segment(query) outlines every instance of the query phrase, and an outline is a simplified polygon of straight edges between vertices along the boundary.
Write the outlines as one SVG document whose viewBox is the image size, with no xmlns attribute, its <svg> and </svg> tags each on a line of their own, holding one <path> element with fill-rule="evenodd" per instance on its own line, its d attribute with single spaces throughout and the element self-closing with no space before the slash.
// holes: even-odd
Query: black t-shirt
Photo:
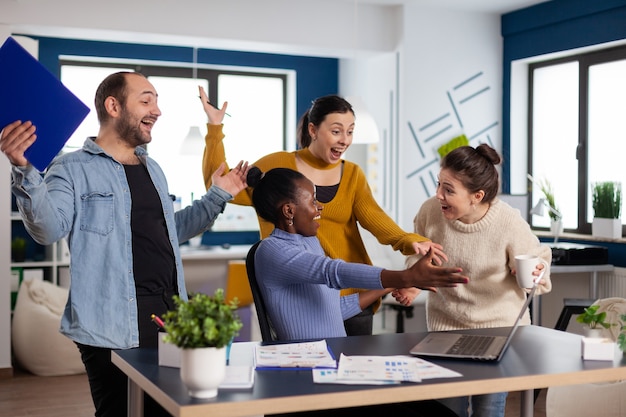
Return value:
<svg viewBox="0 0 626 417">
<path fill-rule="evenodd" d="M 131 228 L 132 236 L 133 268 L 137 298 L 139 343 L 140 347 L 157 347 L 159 329 L 151 320 L 151 314 L 162 316 L 165 312 L 174 308 L 172 296 L 178 293 L 177 286 L 175 260 L 172 247 L 168 235 L 164 216 L 158 194 L 150 178 L 146 168 L 142 163 L 138 165 L 124 165 L 127 179 L 130 189 L 132 205 L 131 210 Z"/>
<path fill-rule="evenodd" d="M 133 267 L 136 285 L 138 294 L 161 293 L 165 290 L 176 290 L 176 270 L 173 250 L 169 238 L 162 208 L 157 191 L 150 178 L 146 168 L 142 163 L 137 165 L 124 165 L 125 170 L 130 189 L 132 202 L 131 213 L 132 246 L 133 256 Z"/>
</svg>

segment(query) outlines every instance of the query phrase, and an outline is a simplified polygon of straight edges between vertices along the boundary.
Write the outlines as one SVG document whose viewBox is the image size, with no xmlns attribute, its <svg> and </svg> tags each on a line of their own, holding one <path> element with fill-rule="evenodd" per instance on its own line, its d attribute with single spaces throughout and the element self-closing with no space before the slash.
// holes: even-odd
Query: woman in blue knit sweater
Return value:
<svg viewBox="0 0 626 417">
<path fill-rule="evenodd" d="M 252 200 L 258 215 L 275 225 L 275 229 L 258 247 L 255 257 L 256 273 L 267 308 L 279 340 L 310 339 L 347 336 L 342 321 L 357 314 L 373 301 L 362 297 L 377 298 L 395 288 L 417 287 L 436 291 L 436 287 L 451 287 L 468 282 L 468 278 L 462 275 L 460 268 L 444 268 L 436 265 L 443 261 L 430 253 L 409 269 L 393 271 L 369 265 L 352 263 L 326 257 L 316 236 L 319 225 L 317 221 L 322 214 L 322 206 L 317 202 L 313 183 L 297 171 L 284 168 L 274 168 L 264 175 L 256 167 L 248 174 L 248 184 L 254 188 Z M 339 297 L 340 288 L 367 288 L 375 291 Z"/>
<path fill-rule="evenodd" d="M 252 200 L 258 215 L 276 226 L 273 232 L 259 244 L 254 258 L 256 275 L 269 315 L 279 340 L 315 339 L 346 336 L 343 320 L 359 313 L 362 305 L 369 305 L 373 301 L 358 299 L 364 297 L 379 297 L 381 292 L 390 292 L 389 288 L 416 287 L 436 291 L 436 287 L 454 287 L 470 280 L 461 273 L 461 268 L 441 267 L 442 260 L 429 252 L 408 270 L 393 271 L 365 264 L 349 263 L 326 256 L 316 236 L 319 225 L 316 220 L 320 218 L 323 207 L 317 202 L 313 183 L 297 171 L 286 168 L 275 168 L 264 174 L 254 166 L 248 174 L 248 185 L 254 188 Z M 437 400 L 420 401 L 297 413 L 288 416 L 307 417 L 353 417 L 365 415 L 386 415 L 420 417 L 434 416 L 441 417 L 457 417 L 454 413 Z M 374 291 L 340 297 L 340 288 L 368 288 Z M 415 244 L 416 252 L 420 247 Z"/>
</svg>

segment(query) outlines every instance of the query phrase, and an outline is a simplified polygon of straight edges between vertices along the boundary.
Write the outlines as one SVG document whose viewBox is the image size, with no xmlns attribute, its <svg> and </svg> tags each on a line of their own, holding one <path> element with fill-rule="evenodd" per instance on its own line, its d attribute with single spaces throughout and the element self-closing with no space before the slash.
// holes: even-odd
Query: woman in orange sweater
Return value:
<svg viewBox="0 0 626 417">
<path fill-rule="evenodd" d="M 294 169 L 302 173 L 316 185 L 317 198 L 325 207 L 318 234 L 323 249 L 329 257 L 355 263 L 372 264 L 359 231 L 358 225 L 369 231 L 381 244 L 392 245 L 393 249 L 408 255 L 415 253 L 412 243 L 417 242 L 424 255 L 432 247 L 437 258 L 443 256 L 442 247 L 417 234 L 405 232 L 387 215 L 374 199 L 364 173 L 358 165 L 340 158 L 352 143 L 352 135 L 355 124 L 355 115 L 350 103 L 335 94 L 316 99 L 309 110 L 302 116 L 298 128 L 299 150 L 293 152 L 281 151 L 264 156 L 253 164 L 264 172 L 277 167 Z M 226 111 L 227 103 L 219 110 L 208 104 L 206 92 L 200 86 L 200 97 L 209 120 L 203 163 L 203 173 L 206 186 L 211 186 L 211 174 L 226 159 L 223 143 L 222 122 Z M 373 313 L 380 307 L 380 296 L 357 289 L 342 290 L 342 296 L 359 293 L 362 313 L 344 322 L 347 335 L 372 334 Z M 409 305 L 418 293 L 417 289 L 393 290 L 392 295 L 402 304 Z M 247 188 L 230 201 L 236 204 L 252 206 L 252 188 Z M 267 237 L 275 226 L 259 217 L 261 238 Z"/>
</svg>

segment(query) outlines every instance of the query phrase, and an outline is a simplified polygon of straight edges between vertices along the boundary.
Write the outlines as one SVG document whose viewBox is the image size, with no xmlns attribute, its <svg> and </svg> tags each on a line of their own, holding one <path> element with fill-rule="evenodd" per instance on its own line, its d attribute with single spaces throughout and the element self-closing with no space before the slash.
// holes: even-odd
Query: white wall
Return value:
<svg viewBox="0 0 626 417">
<path fill-rule="evenodd" d="M 376 52 L 392 50 L 397 42 L 396 8 L 345 1 L 319 0 L 313 2 L 306 0 L 232 0 L 223 2 L 200 0 L 156 1 L 146 0 L 54 0 L 0 0 L 0 22 L 12 25 L 16 31 L 66 37 L 79 36 L 83 39 L 106 39 L 127 42 L 170 44 L 227 49 L 329 56 L 350 56 L 357 43 L 361 49 Z"/>
<path fill-rule="evenodd" d="M 404 15 L 404 45 L 400 92 L 402 111 L 400 145 L 402 157 L 398 168 L 401 181 L 401 212 L 399 223 L 404 229 L 412 229 L 412 220 L 422 202 L 428 197 L 434 195 L 439 164 L 436 148 L 463 132 L 471 140 L 470 145 L 475 146 L 480 142 L 487 142 L 501 152 L 502 45 L 499 16 L 464 12 L 458 12 L 407 6 Z M 410 122 L 417 140 L 409 127 Z"/>
<path fill-rule="evenodd" d="M 0 157 L 0 172 L 3 172 L 3 180 L 0 180 L 0 201 L 6 202 L 0 205 L 0 316 L 0 375 L 4 374 L 3 369 L 11 368 L 11 359 L 10 294 L 10 239 L 11 237 L 9 217 L 10 213 L 10 166 L 6 157 Z M 5 25 L 0 25 L 0 39 L 4 39 L 10 35 L 10 27 Z"/>
</svg>

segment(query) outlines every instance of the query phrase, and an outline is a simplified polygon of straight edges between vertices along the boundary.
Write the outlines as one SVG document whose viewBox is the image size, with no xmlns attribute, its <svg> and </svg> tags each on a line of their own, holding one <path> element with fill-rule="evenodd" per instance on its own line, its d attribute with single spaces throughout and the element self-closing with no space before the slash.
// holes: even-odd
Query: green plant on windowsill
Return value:
<svg viewBox="0 0 626 417">
<path fill-rule="evenodd" d="M 236 311 L 238 302 L 236 299 L 227 303 L 224 297 L 224 291 L 220 287 L 213 296 L 201 293 L 191 294 L 188 301 L 184 301 L 178 296 L 174 296 L 175 309 L 167 312 L 163 316 L 164 328 L 167 333 L 164 337 L 165 341 L 184 349 L 211 347 L 220 348 L 227 346 L 238 333 L 242 327 L 242 323 Z"/>
<path fill-rule="evenodd" d="M 619 348 L 624 352 L 626 352 L 626 315 L 622 314 L 621 316 L 620 314 L 620 332 L 617 339 L 617 343 Z"/>
<path fill-rule="evenodd" d="M 622 204 L 621 195 L 621 182 L 605 181 L 607 182 L 597 182 L 592 184 L 592 205 L 594 212 L 594 217 L 598 218 L 619 219 L 621 214 L 621 208 Z"/>
<path fill-rule="evenodd" d="M 556 212 L 560 212 L 559 208 L 556 206 L 554 192 L 551 184 L 548 180 L 544 178 L 539 183 L 541 191 L 544 195 L 546 200 L 550 207 L 552 207 Z M 560 220 L 558 215 L 551 210 L 549 210 L 548 214 L 552 221 L 556 221 Z"/>
</svg>

